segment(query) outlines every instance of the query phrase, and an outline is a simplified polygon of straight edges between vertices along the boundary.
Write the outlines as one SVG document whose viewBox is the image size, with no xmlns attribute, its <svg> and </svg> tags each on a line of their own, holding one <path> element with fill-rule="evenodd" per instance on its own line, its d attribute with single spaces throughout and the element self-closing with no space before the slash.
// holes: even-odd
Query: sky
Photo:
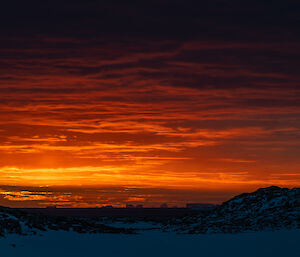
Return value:
<svg viewBox="0 0 300 257">
<path fill-rule="evenodd" d="M 195 1 L 191 0 L 115 1 L 28 1 L 21 3 L 12 0 L 1 7 L 0 24 L 0 205 L 15 207 L 43 207 L 54 204 L 61 207 L 97 207 L 108 205 L 142 204 L 149 207 L 167 203 L 171 206 L 182 206 L 190 202 L 220 203 L 237 194 L 273 185 L 285 187 L 299 187 L 300 183 L 300 32 L 300 3 L 296 1 Z"/>
</svg>

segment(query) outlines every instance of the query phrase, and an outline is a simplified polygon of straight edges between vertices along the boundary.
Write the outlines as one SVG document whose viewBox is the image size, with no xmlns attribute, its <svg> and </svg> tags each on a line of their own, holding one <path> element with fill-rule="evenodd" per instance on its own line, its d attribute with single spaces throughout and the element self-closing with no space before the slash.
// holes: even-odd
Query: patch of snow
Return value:
<svg viewBox="0 0 300 257">
<path fill-rule="evenodd" d="M 13 234 L 9 235 L 5 238 L 0 238 L 0 242 L 1 256 L 6 257 L 51 257 L 55 256 L 60 257 L 64 256 L 81 257 L 89 256 L 126 257 L 150 257 L 157 256 L 188 257 L 192 256 L 207 257 L 223 257 L 227 256 L 234 257 L 269 257 L 296 256 L 300 251 L 300 246 L 299 242 L 300 234 L 300 230 L 285 230 L 274 232 L 256 232 L 236 234 L 192 235 L 187 235 L 171 233 L 165 233 L 158 231 L 146 231 L 139 235 L 109 234 L 81 234 L 72 232 L 58 231 L 53 231 L 43 232 L 43 236 L 21 236 Z"/>
<path fill-rule="evenodd" d="M 110 222 L 106 222 L 103 224 L 113 227 L 118 228 L 135 229 L 147 230 L 152 229 L 160 229 L 161 227 L 160 225 L 156 223 L 143 221 L 129 222 L 123 221 L 125 222 L 119 221 L 115 221 L 117 222 L 111 221 Z"/>
</svg>

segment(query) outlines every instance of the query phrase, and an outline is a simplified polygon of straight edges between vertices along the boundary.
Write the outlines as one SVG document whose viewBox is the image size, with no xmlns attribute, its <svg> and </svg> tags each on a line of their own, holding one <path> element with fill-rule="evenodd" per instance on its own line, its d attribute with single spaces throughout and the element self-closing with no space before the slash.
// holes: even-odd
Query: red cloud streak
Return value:
<svg viewBox="0 0 300 257">
<path fill-rule="evenodd" d="M 98 42 L 82 42 L 65 38 L 51 38 L 29 48 L 1 49 L 6 57 L 0 60 L 0 204 L 12 206 L 45 206 L 52 203 L 62 206 L 90 207 L 111 204 L 122 207 L 125 203 L 142 203 L 148 206 L 156 206 L 164 202 L 180 206 L 191 200 L 218 203 L 237 193 L 263 186 L 274 185 L 289 187 L 300 186 L 300 175 L 300 101 L 299 74 L 292 68 L 286 70 L 287 61 L 279 56 L 292 53 L 299 55 L 299 48 L 292 43 L 285 49 L 279 43 L 253 44 L 233 43 L 223 44 L 196 40 L 183 43 L 174 41 L 127 43 L 115 42 L 109 45 Z M 299 59 L 291 58 L 289 65 L 295 66 Z M 269 66 L 275 60 L 282 69 Z M 262 54 L 265 48 L 275 55 Z M 72 40 L 72 48 L 65 47 Z"/>
</svg>

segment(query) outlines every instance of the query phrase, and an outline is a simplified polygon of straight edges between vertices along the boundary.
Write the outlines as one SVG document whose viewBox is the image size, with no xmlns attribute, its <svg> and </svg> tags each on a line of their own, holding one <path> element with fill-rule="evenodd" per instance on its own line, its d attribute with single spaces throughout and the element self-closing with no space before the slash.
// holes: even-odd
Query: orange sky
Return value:
<svg viewBox="0 0 300 257">
<path fill-rule="evenodd" d="M 87 31 L 65 35 L 69 30 L 64 27 L 61 32 L 58 27 L 54 34 L 50 31 L 33 36 L 27 35 L 30 26 L 40 26 L 30 24 L 23 33 L 2 35 L 0 46 L 0 168 L 0 205 L 15 206 L 43 206 L 50 205 L 88 207 L 107 205 L 123 206 L 127 203 L 157 206 L 166 201 L 170 205 L 184 206 L 186 202 L 204 202 L 219 203 L 238 193 L 272 185 L 295 187 L 300 185 L 300 108 L 299 45 L 298 41 L 275 39 L 271 37 L 261 41 L 252 36 L 256 35 L 268 36 L 255 27 L 249 28 L 249 40 L 242 40 L 244 36 L 242 28 L 235 28 L 241 39 L 232 40 L 203 34 L 192 37 L 178 31 L 166 38 L 157 32 L 133 37 L 107 35 L 103 36 L 93 34 L 97 30 L 90 26 Z M 11 31 L 20 31 L 12 24 Z M 228 29 L 220 28 L 228 33 Z"/>
</svg>

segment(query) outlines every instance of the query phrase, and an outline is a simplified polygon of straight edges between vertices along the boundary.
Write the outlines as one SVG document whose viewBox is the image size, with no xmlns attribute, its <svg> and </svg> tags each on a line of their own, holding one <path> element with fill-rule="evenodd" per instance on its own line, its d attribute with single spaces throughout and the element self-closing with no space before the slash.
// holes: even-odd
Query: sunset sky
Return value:
<svg viewBox="0 0 300 257">
<path fill-rule="evenodd" d="M 182 206 L 189 202 L 220 203 L 237 194 L 272 185 L 287 187 L 300 187 L 300 36 L 299 1 L 258 1 L 217 0 L 207 1 L 178 0 L 126 1 L 53 1 L 25 1 L 21 4 L 13 1 L 1 7 L 0 44 L 0 205 L 16 207 L 42 207 L 53 204 L 64 207 L 91 207 L 107 205 L 123 206 L 127 203 L 157 206 L 163 203 Z"/>
</svg>

